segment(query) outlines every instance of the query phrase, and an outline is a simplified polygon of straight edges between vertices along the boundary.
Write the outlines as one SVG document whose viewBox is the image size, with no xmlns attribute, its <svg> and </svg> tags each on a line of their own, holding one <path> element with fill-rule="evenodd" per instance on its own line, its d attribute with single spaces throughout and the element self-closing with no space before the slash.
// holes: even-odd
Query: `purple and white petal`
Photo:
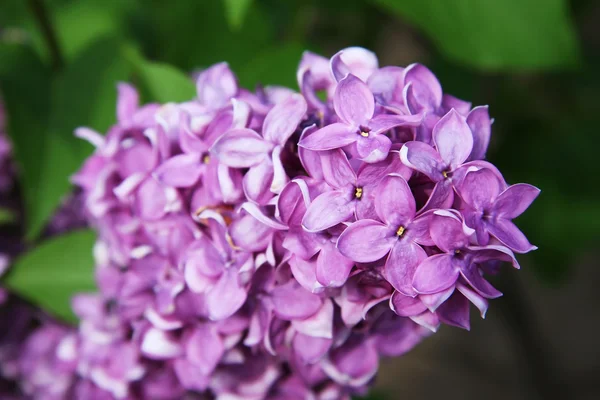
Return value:
<svg viewBox="0 0 600 400">
<path fill-rule="evenodd" d="M 332 227 L 342 222 L 349 220 L 354 214 L 354 207 L 353 202 L 349 199 L 347 195 L 338 191 L 329 191 L 318 196 L 311 204 L 303 218 L 302 225 L 308 232 L 319 232 Z"/>
<path fill-rule="evenodd" d="M 419 266 L 427 257 L 425 251 L 418 245 L 412 242 L 403 240 L 399 240 L 392 249 L 386 261 L 383 274 L 388 282 L 399 292 L 407 296 L 414 296 L 418 293 L 413 289 L 413 279 L 416 271 Z"/>
<path fill-rule="evenodd" d="M 446 166 L 453 170 L 465 162 L 471 153 L 473 146 L 473 135 L 464 117 L 459 114 L 456 110 L 452 109 L 444 116 L 440 119 L 433 129 L 433 139 L 439 153 Z"/>
<path fill-rule="evenodd" d="M 414 274 L 412 285 L 416 292 L 422 294 L 431 294 L 443 291 L 454 285 L 460 273 L 458 268 L 452 263 L 452 256 L 445 254 L 439 254 L 430 257 L 421 262 Z"/>
<path fill-rule="evenodd" d="M 283 146 L 296 129 L 302 119 L 306 113 L 307 105 L 303 97 L 299 94 L 293 94 L 286 97 L 285 100 L 277 104 L 269 111 L 263 123 L 263 137 L 268 141 Z"/>
<path fill-rule="evenodd" d="M 347 124 L 357 128 L 361 126 L 368 126 L 369 120 L 373 117 L 375 106 L 374 97 L 366 84 L 354 75 L 349 74 L 339 82 L 334 95 L 334 108 L 338 116 Z"/>
<path fill-rule="evenodd" d="M 342 255 L 357 262 L 371 262 L 382 258 L 389 252 L 396 242 L 397 238 L 394 231 L 385 225 L 377 221 L 365 219 L 356 222 L 349 226 L 339 237 L 337 243 L 337 247 Z"/>
<path fill-rule="evenodd" d="M 539 195 L 540 190 L 532 185 L 520 183 L 511 186 L 499 195 L 494 205 L 494 214 L 507 219 L 512 219 L 517 217 L 523 213 Z"/>
<path fill-rule="evenodd" d="M 309 150 L 320 151 L 336 149 L 346 146 L 355 142 L 359 137 L 359 133 L 355 128 L 343 123 L 334 123 L 324 127 L 301 139 L 298 145 Z"/>
<path fill-rule="evenodd" d="M 248 129 L 235 129 L 227 132 L 216 141 L 210 150 L 217 158 L 222 163 L 234 168 L 244 168 L 251 167 L 260 163 L 274 147 L 272 143 L 265 141 L 259 134 L 252 130 Z"/>
</svg>

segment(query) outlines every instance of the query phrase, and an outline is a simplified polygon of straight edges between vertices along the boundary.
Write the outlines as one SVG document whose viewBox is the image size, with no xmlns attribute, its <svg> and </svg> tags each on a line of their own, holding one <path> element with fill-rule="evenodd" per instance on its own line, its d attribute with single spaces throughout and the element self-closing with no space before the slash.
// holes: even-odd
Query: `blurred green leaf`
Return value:
<svg viewBox="0 0 600 400">
<path fill-rule="evenodd" d="M 9 224 L 10 224 L 16 221 L 16 216 L 15 212 L 7 208 L 4 208 L 0 207 L 0 225 Z"/>
<path fill-rule="evenodd" d="M 423 30 L 447 57 L 464 64 L 487 69 L 532 69 L 574 67 L 580 62 L 580 52 L 578 43 L 565 0 L 456 0 L 434 1 L 412 0 L 373 0 L 387 9 L 395 12 Z"/>
<path fill-rule="evenodd" d="M 3 278 L 3 285 L 24 298 L 32 302 L 51 314 L 68 321 L 77 321 L 70 307 L 71 297 L 77 293 L 96 290 L 93 270 L 94 266 L 92 251 L 95 239 L 95 233 L 87 230 L 70 233 L 47 240 L 18 258 L 12 266 L 9 273 Z"/>
<path fill-rule="evenodd" d="M 16 59 L 0 67 L 7 70 L 1 82 L 3 92 L 8 88 L 6 96 L 9 119 L 9 131 L 15 144 L 15 157 L 22 171 L 22 184 L 26 213 L 26 237 L 31 240 L 37 236 L 70 188 L 69 178 L 79 167 L 92 150 L 89 144 L 73 136 L 74 129 L 80 126 L 87 126 L 103 132 L 115 121 L 116 85 L 119 80 L 127 80 L 130 74 L 130 66 L 123 56 L 122 47 L 117 39 L 105 38 L 93 43 L 80 53 L 72 63 L 66 66 L 65 70 L 52 81 L 40 60 L 28 49 L 21 46 L 3 46 L 7 57 L 18 55 Z M 47 86 L 51 82 L 51 91 Z"/>
<path fill-rule="evenodd" d="M 231 28 L 235 30 L 239 29 L 242 25 L 244 21 L 246 15 L 250 8 L 252 4 L 253 0 L 224 0 L 225 12 L 229 24 Z"/>
<path fill-rule="evenodd" d="M 227 21 L 224 7 L 215 6 L 214 0 L 185 0 L 174 2 L 154 0 L 144 10 L 148 15 L 148 24 L 153 27 L 150 33 L 139 37 L 139 41 L 144 43 L 145 52 L 152 59 L 160 60 L 176 66 L 181 69 L 187 71 L 206 67 L 218 62 L 227 61 L 236 72 L 243 67 L 247 61 L 271 44 L 273 36 L 270 23 L 258 3 L 249 8 L 242 26 L 237 30 L 232 30 Z"/>
<path fill-rule="evenodd" d="M 47 143 L 51 140 L 47 133 L 50 110 L 50 72 L 32 48 L 23 45 L 13 44 L 0 44 L 0 89 L 4 98 L 8 119 L 7 133 L 11 136 L 13 147 L 13 156 L 19 168 L 20 176 L 20 183 L 23 195 L 27 222 L 33 226 L 35 217 L 30 217 L 29 214 L 36 215 L 39 205 L 47 200 L 40 198 L 42 192 L 38 190 L 38 185 L 43 178 L 43 163 L 49 150 Z"/>
<path fill-rule="evenodd" d="M 126 36 L 127 26 L 126 20 L 128 11 L 132 11 L 135 4 L 132 0 L 70 0 L 59 2 L 52 2 L 46 6 L 53 27 L 56 32 L 58 42 L 64 57 L 68 60 L 72 60 L 91 43 L 104 36 L 122 37 Z M 34 46 L 44 57 L 48 56 L 48 49 L 36 22 L 29 18 L 29 29 Z"/>
<path fill-rule="evenodd" d="M 281 85 L 297 89 L 296 72 L 299 63 L 303 52 L 306 50 L 306 46 L 300 43 L 292 43 L 294 42 L 268 48 L 258 54 L 244 65 L 239 71 L 238 75 L 241 85 L 252 90 L 257 85 L 261 84 L 266 85 Z"/>
<path fill-rule="evenodd" d="M 156 101 L 161 103 L 172 102 L 181 102 L 191 100 L 196 94 L 196 89 L 191 77 L 171 66 L 166 64 L 154 63 L 139 59 L 136 63 L 136 70 L 139 80 L 139 85 L 141 90 L 148 95 L 150 101 Z"/>
</svg>

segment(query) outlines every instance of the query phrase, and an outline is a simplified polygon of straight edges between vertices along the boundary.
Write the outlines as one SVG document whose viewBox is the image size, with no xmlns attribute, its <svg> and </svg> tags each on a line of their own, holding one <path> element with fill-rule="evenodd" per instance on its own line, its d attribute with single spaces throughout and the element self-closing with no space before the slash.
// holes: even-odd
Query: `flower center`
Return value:
<svg viewBox="0 0 600 400">
<path fill-rule="evenodd" d="M 354 195 L 356 199 L 361 199 L 363 194 L 363 188 L 361 187 L 355 187 L 355 191 Z"/>
<path fill-rule="evenodd" d="M 454 251 L 455 255 L 460 255 L 461 254 L 461 250 L 457 249 Z"/>
<path fill-rule="evenodd" d="M 406 228 L 405 227 L 401 225 L 398 229 L 397 228 L 396 234 L 398 237 L 402 237 L 405 232 Z"/>
<path fill-rule="evenodd" d="M 449 172 L 447 171 L 442 171 L 442 174 L 445 179 L 447 179 L 449 176 Z"/>
<path fill-rule="evenodd" d="M 369 137 L 369 134 L 371 130 L 369 127 L 363 126 L 361 125 L 359 128 L 359 132 L 358 130 L 359 135 L 366 138 Z"/>
<path fill-rule="evenodd" d="M 205 164 L 209 164 L 210 162 L 210 156 L 209 154 L 205 154 L 202 158 L 202 162 Z"/>
</svg>

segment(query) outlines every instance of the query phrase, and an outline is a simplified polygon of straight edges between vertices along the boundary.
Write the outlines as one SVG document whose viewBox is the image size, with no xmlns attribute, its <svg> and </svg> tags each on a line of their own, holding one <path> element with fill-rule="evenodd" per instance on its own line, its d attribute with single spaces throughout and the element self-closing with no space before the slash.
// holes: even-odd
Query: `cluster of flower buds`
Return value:
<svg viewBox="0 0 600 400">
<path fill-rule="evenodd" d="M 197 78 L 197 97 L 189 102 L 139 106 L 136 90 L 125 83 L 118 86 L 117 123 L 104 136 L 84 127 L 75 132 L 97 148 L 72 181 L 82 189 L 88 218 L 100 235 L 95 250 L 100 295 L 76 297 L 73 307 L 82 320 L 77 332 L 52 328 L 31 339 L 23 357 L 29 367 L 29 393 L 75 393 L 82 398 L 180 398 L 187 392 L 218 399 L 345 399 L 364 392 L 377 373 L 380 356 L 398 356 L 408 351 L 443 323 L 468 329 L 470 302 L 485 316 L 489 300 L 502 295 L 484 278 L 504 261 L 518 267 L 514 254 L 535 249 L 511 220 L 524 212 L 540 191 L 527 184 L 508 185 L 496 167 L 484 160 L 492 124 L 487 110 L 445 94 L 434 74 L 423 65 L 379 68 L 376 56 L 363 48 L 347 48 L 330 59 L 306 52 L 297 71 L 300 94 L 284 87 L 263 87 L 251 92 L 241 88 L 225 62 L 204 70 Z"/>
</svg>

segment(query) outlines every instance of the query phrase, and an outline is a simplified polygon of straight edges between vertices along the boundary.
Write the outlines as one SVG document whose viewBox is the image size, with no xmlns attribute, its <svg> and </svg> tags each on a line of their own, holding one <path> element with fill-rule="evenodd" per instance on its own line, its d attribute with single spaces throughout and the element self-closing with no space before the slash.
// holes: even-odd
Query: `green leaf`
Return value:
<svg viewBox="0 0 600 400">
<path fill-rule="evenodd" d="M 132 10 L 135 3 L 131 0 L 81 0 L 74 1 L 51 2 L 45 6 L 48 13 L 60 47 L 63 55 L 69 61 L 75 59 L 77 55 L 92 43 L 104 36 L 123 37 L 127 36 L 127 12 Z M 25 26 L 30 33 L 33 44 L 37 51 L 45 58 L 49 56 L 46 42 L 37 24 L 31 17 L 31 13 L 28 9 L 30 15 Z"/>
<path fill-rule="evenodd" d="M 0 47 L 0 59 L 15 53 L 20 57 L 7 67 L 1 67 L 7 70 L 4 74 L 0 73 L 0 84 L 8 89 L 6 97 L 9 119 L 9 132 L 15 144 L 15 157 L 22 171 L 22 188 L 25 204 L 26 237 L 31 240 L 37 236 L 70 188 L 69 177 L 78 170 L 82 163 L 92 150 L 91 146 L 73 135 L 75 128 L 86 125 L 103 133 L 115 120 L 116 82 L 129 79 L 130 66 L 123 56 L 122 46 L 116 39 L 104 38 L 93 43 L 80 53 L 51 84 L 51 90 L 48 89 L 49 75 L 40 62 L 28 48 L 11 46 Z"/>
<path fill-rule="evenodd" d="M 156 101 L 161 103 L 172 102 L 181 102 L 191 100 L 196 94 L 196 89 L 192 78 L 174 67 L 166 64 L 155 63 L 139 59 L 136 63 L 136 70 L 139 80 L 140 89 L 149 96 L 148 101 Z"/>
<path fill-rule="evenodd" d="M 545 69 L 571 67 L 577 66 L 580 61 L 580 52 L 574 28 L 568 12 L 568 3 L 564 0 L 447 0 L 441 1 L 405 0 L 373 0 L 385 8 L 395 12 L 424 31 L 444 55 L 455 61 L 468 65 L 488 69 Z"/>
<path fill-rule="evenodd" d="M 20 183 L 24 200 L 26 219 L 30 226 L 40 224 L 35 222 L 36 214 L 41 216 L 39 209 L 47 199 L 37 197 L 42 193 L 36 189 L 43 178 L 44 166 L 44 161 L 49 150 L 46 144 L 51 141 L 50 137 L 46 134 L 50 112 L 50 72 L 43 63 L 33 49 L 22 45 L 10 44 L 0 44 L 0 89 L 4 98 L 4 102 L 8 116 L 7 132 L 11 137 L 13 145 L 13 156 L 19 168 L 20 178 Z"/>
<path fill-rule="evenodd" d="M 252 4 L 253 0 L 223 0 L 225 8 L 225 14 L 229 24 L 232 29 L 236 30 L 240 29 L 244 21 L 246 15 L 249 9 Z"/>
<path fill-rule="evenodd" d="M 7 208 L 0 207 L 0 225 L 11 224 L 15 222 L 16 222 L 16 214 L 14 211 Z"/>
<path fill-rule="evenodd" d="M 239 71 L 238 75 L 241 85 L 252 90 L 257 84 L 270 85 L 281 85 L 293 88 L 297 88 L 296 75 L 296 70 L 306 46 L 293 42 L 269 48 L 258 54 L 248 62 Z"/>
<path fill-rule="evenodd" d="M 76 320 L 70 306 L 71 297 L 77 293 L 96 290 L 94 275 L 93 247 L 95 239 L 95 232 L 84 230 L 70 233 L 47 240 L 18 258 L 12 266 L 9 272 L 3 280 L 3 284 L 13 292 L 32 302 L 56 317 L 72 322 Z"/>
<path fill-rule="evenodd" d="M 227 61 L 234 71 L 238 71 L 256 54 L 269 46 L 273 36 L 272 25 L 261 8 L 259 2 L 249 9 L 245 17 L 243 25 L 237 30 L 232 30 L 227 22 L 224 7 L 215 6 L 215 0 L 184 0 L 180 1 L 154 1 L 145 11 L 148 15 L 148 23 L 152 28 L 151 32 L 139 36 L 139 41 L 145 43 L 146 54 L 152 54 L 152 59 L 160 60 L 176 66 L 186 71 L 206 67 L 218 62 Z"/>
</svg>

